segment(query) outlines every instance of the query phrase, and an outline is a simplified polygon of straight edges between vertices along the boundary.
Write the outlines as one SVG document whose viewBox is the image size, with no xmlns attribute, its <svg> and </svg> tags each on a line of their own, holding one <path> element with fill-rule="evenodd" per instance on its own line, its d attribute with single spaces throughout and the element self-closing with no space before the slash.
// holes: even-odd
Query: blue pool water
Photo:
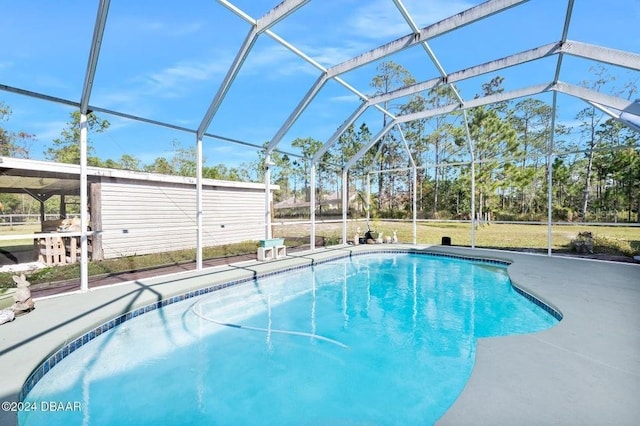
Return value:
<svg viewBox="0 0 640 426">
<path fill-rule="evenodd" d="M 20 412 L 18 421 L 23 425 L 83 424 L 98 425 L 150 424 L 213 425 L 272 424 L 432 424 L 451 406 L 466 384 L 474 364 L 476 339 L 484 337 L 534 332 L 553 326 L 558 320 L 513 290 L 504 267 L 457 259 L 403 253 L 357 256 L 230 287 L 154 310 L 115 327 L 68 355 L 37 383 L 24 400 L 38 405 L 45 401 L 71 403 L 78 409 Z"/>
</svg>

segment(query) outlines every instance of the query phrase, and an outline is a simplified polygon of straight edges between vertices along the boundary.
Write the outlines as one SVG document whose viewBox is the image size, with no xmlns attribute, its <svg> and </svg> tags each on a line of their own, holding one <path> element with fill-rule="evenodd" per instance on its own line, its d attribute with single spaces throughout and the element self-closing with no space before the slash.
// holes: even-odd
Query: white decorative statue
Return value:
<svg viewBox="0 0 640 426">
<path fill-rule="evenodd" d="M 30 284 L 26 279 L 25 275 L 21 274 L 20 276 L 13 276 L 13 281 L 17 284 L 17 288 L 13 296 L 15 302 L 10 309 L 17 315 L 30 312 L 34 309 L 34 302 L 31 296 L 31 292 L 29 288 Z"/>
<path fill-rule="evenodd" d="M 383 232 L 380 232 L 377 239 L 375 241 L 376 244 L 382 244 L 383 242 Z"/>
<path fill-rule="evenodd" d="M 361 232 L 361 228 L 359 227 L 357 227 L 356 233 L 353 241 L 354 245 L 359 245 L 359 241 Z"/>
<path fill-rule="evenodd" d="M 398 241 L 397 234 L 397 230 L 393 230 L 392 243 L 397 243 Z"/>
</svg>

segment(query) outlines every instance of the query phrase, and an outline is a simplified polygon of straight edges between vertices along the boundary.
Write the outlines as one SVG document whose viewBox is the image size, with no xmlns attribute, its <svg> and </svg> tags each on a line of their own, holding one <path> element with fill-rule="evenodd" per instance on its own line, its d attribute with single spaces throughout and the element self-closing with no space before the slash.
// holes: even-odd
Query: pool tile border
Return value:
<svg viewBox="0 0 640 426">
<path fill-rule="evenodd" d="M 32 372 L 24 383 L 19 396 L 19 401 L 22 401 L 41 379 L 46 374 L 57 364 L 76 350 L 102 334 L 129 320 L 168 305 L 254 280 L 278 275 L 346 258 L 372 254 L 414 254 L 476 262 L 507 267 L 511 262 L 497 259 L 466 256 L 412 249 L 385 249 L 383 250 L 364 250 L 356 252 L 351 252 L 319 260 L 314 259 L 311 263 L 294 266 L 239 279 L 216 284 L 211 286 L 191 291 L 150 304 L 120 315 L 99 325 L 72 341 L 65 344 L 51 355 Z M 512 287 L 521 295 L 544 310 L 558 320 L 562 320 L 562 314 L 557 310 L 533 295 L 525 291 L 512 283 Z"/>
</svg>

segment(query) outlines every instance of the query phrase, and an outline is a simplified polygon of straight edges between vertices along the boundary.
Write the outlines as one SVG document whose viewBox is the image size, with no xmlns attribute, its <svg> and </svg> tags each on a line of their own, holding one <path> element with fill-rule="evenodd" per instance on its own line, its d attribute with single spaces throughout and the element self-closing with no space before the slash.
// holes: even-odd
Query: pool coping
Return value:
<svg viewBox="0 0 640 426">
<path fill-rule="evenodd" d="M 576 270 L 604 269 L 622 276 L 621 280 L 637 278 L 636 285 L 614 287 L 618 294 L 623 288 L 627 294 L 622 300 L 639 300 L 640 266 L 561 258 L 501 251 L 438 246 L 399 245 L 337 247 L 293 254 L 284 259 L 267 262 L 252 261 L 124 283 L 83 293 L 35 301 L 37 309 L 32 313 L 0 327 L 0 342 L 5 349 L 0 350 L 0 373 L 6 389 L 1 401 L 17 401 L 27 379 L 34 369 L 66 343 L 67 350 L 75 350 L 87 341 L 92 332 L 97 334 L 97 326 L 107 323 L 107 329 L 133 316 L 132 311 L 151 306 L 162 306 L 162 302 L 186 293 L 194 297 L 202 289 L 204 279 L 211 283 L 205 288 L 212 288 L 223 283 L 241 281 L 307 267 L 342 257 L 374 251 L 431 253 L 444 256 L 509 263 L 508 269 L 514 288 L 549 307 L 554 311 L 564 313 L 566 307 L 564 294 L 554 294 L 554 285 L 549 285 L 548 278 L 566 281 L 567 275 L 561 270 L 569 264 Z M 517 361 L 514 368 L 520 376 L 527 365 L 539 368 L 539 352 L 533 360 L 519 352 L 516 358 L 508 356 L 511 351 L 521 352 L 522 343 L 513 346 L 503 342 L 521 340 L 520 336 L 478 340 L 475 369 L 462 394 L 440 421 L 441 424 L 458 424 L 472 420 L 476 423 L 488 406 L 495 405 L 496 401 L 479 402 L 489 389 L 494 395 L 501 395 L 501 389 L 515 389 L 516 394 L 504 395 L 508 407 L 512 407 L 518 393 L 523 394 L 527 387 L 518 387 L 505 377 L 494 384 L 490 384 L 492 365 L 496 363 L 495 347 L 501 347 L 498 358 L 503 363 Z M 636 356 L 600 360 L 579 350 L 563 348 L 558 332 L 566 329 L 567 317 L 560 324 L 544 332 L 524 336 L 527 346 L 541 347 L 550 342 L 540 342 L 540 337 L 550 335 L 554 347 L 564 352 L 563 358 L 572 353 L 579 361 L 590 360 L 623 374 L 625 386 L 635 391 L 639 390 L 640 367 Z M 495 420 L 500 417 L 511 420 L 520 419 L 528 413 L 526 407 L 537 407 L 536 398 L 530 395 L 519 410 L 510 409 L 492 413 L 487 422 L 497 424 Z M 618 403 L 616 407 L 616 420 L 623 418 L 635 419 L 640 413 L 638 409 Z M 637 309 L 632 312 L 617 309 L 608 316 L 622 314 L 629 319 L 639 319 Z M 5 424 L 4 420 L 15 422 L 15 413 L 0 411 L 0 423 Z M 636 329 L 626 343 L 639 348 L 640 337 Z M 556 421 L 564 416 L 573 420 L 577 419 L 563 410 L 563 414 L 551 415 Z M 537 377 L 529 378 L 535 382 L 543 381 L 544 371 L 538 371 Z M 84 313 L 78 314 L 71 307 L 84 306 Z M 587 273 L 579 279 L 585 282 L 595 275 Z M 616 386 L 605 380 L 607 390 Z M 544 410 L 549 411 L 548 398 L 543 398 L 546 404 Z M 529 418 L 538 420 L 539 416 L 531 412 Z M 574 374 L 565 380 L 576 382 Z M 629 417 L 619 416 L 621 411 L 629 413 Z M 575 335 L 576 330 L 568 329 L 569 334 Z M 633 328 L 633 322 L 627 323 L 628 328 Z M 46 373 L 43 363 L 41 375 Z M 592 421 L 594 416 L 583 416 Z M 486 360 L 487 352 L 493 355 Z M 629 353 L 628 348 L 620 352 Z"/>
</svg>

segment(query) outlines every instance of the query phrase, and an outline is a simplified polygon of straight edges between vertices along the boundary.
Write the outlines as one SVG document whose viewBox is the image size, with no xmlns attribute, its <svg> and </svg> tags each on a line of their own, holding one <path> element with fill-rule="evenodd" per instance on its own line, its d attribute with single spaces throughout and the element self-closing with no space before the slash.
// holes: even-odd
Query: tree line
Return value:
<svg viewBox="0 0 640 426">
<path fill-rule="evenodd" d="M 461 112 L 412 121 L 393 128 L 350 168 L 347 185 L 350 202 L 349 209 L 352 216 L 365 215 L 367 208 L 373 217 L 411 217 L 413 190 L 417 199 L 417 211 L 420 218 L 467 218 L 471 209 L 471 157 L 474 161 L 476 211 L 481 215 L 489 212 L 495 220 L 545 220 L 547 215 L 548 177 L 548 158 L 552 158 L 552 216 L 557 221 L 640 221 L 640 153 L 638 133 L 588 104 L 576 114 L 572 127 L 558 122 L 552 130 L 553 108 L 549 103 L 531 97 L 515 102 L 504 102 L 468 109 L 466 124 Z M 302 154 L 295 158 L 277 151 L 272 154 L 271 179 L 280 186 L 275 201 L 288 201 L 291 206 L 310 201 L 310 160 L 325 143 L 309 137 L 299 137 L 290 144 Z M 342 168 L 373 136 L 368 123 L 361 122 L 347 128 L 317 165 L 316 197 L 321 210 L 324 198 L 340 198 Z M 184 148 L 177 139 L 172 141 L 173 156 L 157 158 L 149 164 L 143 164 L 134 155 L 124 154 L 118 160 L 97 158 L 89 137 L 88 164 L 93 166 L 187 176 L 196 176 L 196 147 Z M 400 115 L 436 108 L 457 102 L 457 87 L 439 84 L 432 89 L 383 106 L 385 110 Z M 79 164 L 79 112 L 73 111 L 65 128 L 44 153 L 48 160 Z M 232 167 L 222 164 L 203 167 L 203 177 L 213 179 L 264 182 L 264 150 L 258 150 L 255 160 Z M 0 154 L 29 159 L 31 144 L 36 136 L 26 132 L 11 132 L 1 127 L 11 114 L 10 108 L 0 101 Z M 377 96 L 417 82 L 401 65 L 388 61 L 380 64 L 370 84 Z M 634 82 L 626 82 L 620 90 L 611 89 L 614 79 L 602 65 L 592 69 L 592 80 L 582 82 L 582 86 L 599 91 L 609 90 L 618 96 L 630 99 L 638 92 Z M 88 116 L 89 135 L 104 132 L 111 126 L 108 121 L 91 112 Z M 504 79 L 498 76 L 483 84 L 479 97 L 503 92 Z M 0 200 L 7 209 L 25 209 L 14 195 L 2 194 Z M 385 127 L 390 119 L 383 114 L 380 123 L 371 123 L 372 128 Z M 417 187 L 411 185 L 411 167 L 415 163 Z M 371 189 L 372 202 L 369 206 L 365 200 L 368 185 Z M 553 156 L 549 157 L 549 143 L 553 131 Z M 466 125 L 473 145 L 473 158 L 470 153 Z"/>
</svg>

